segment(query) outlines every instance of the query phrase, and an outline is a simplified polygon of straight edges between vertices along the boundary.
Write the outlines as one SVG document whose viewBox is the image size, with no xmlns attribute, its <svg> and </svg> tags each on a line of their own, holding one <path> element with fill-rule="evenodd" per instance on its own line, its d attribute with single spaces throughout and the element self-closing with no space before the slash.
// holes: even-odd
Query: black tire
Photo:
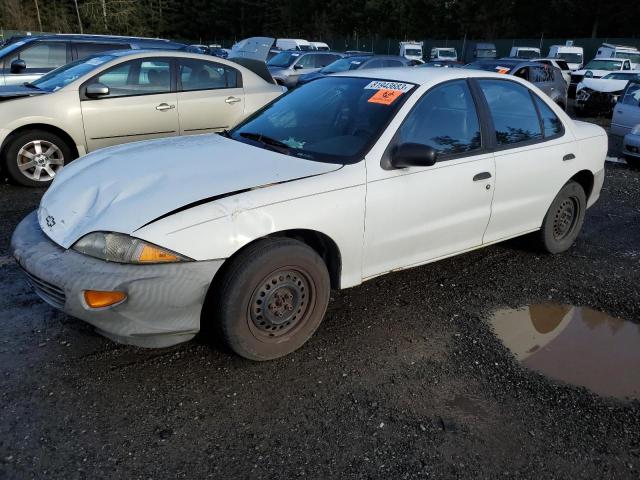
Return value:
<svg viewBox="0 0 640 480">
<path fill-rule="evenodd" d="M 640 169 L 640 158 L 636 157 L 633 157 L 627 154 L 624 158 L 628 166 L 634 169 Z"/>
<path fill-rule="evenodd" d="M 538 241 L 541 247 L 546 251 L 553 254 L 564 252 L 572 246 L 580 232 L 583 224 L 586 210 L 586 195 L 582 186 L 573 180 L 564 185 L 553 201 L 544 218 L 541 229 L 538 234 Z"/>
<path fill-rule="evenodd" d="M 272 238 L 258 241 L 248 247 L 226 266 L 221 281 L 213 284 L 212 321 L 223 342 L 235 353 L 250 360 L 263 361 L 279 358 L 296 350 L 310 338 L 319 326 L 325 314 L 330 294 L 330 278 L 324 261 L 316 252 L 301 242 L 286 238 Z"/>
<path fill-rule="evenodd" d="M 60 136 L 45 130 L 35 129 L 21 132 L 10 137 L 2 153 L 2 162 L 4 170 L 11 181 L 20 185 L 32 187 L 40 187 L 49 185 L 59 170 L 75 158 L 72 147 Z M 29 159 L 27 155 L 38 155 L 37 143 L 41 154 L 38 158 Z M 51 155 L 45 155 L 50 149 L 52 145 Z M 23 167 L 35 162 L 35 164 L 28 168 Z"/>
</svg>

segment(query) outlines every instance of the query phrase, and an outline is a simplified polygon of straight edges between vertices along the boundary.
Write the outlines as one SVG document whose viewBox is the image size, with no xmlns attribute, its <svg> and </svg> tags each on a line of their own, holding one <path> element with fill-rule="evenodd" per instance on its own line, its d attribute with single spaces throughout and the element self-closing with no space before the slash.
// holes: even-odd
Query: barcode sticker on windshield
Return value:
<svg viewBox="0 0 640 480">
<path fill-rule="evenodd" d="M 400 82 L 378 81 L 371 81 L 364 89 L 383 90 L 390 90 L 402 92 L 402 93 L 407 92 L 413 88 L 413 85 L 405 83 Z"/>
</svg>

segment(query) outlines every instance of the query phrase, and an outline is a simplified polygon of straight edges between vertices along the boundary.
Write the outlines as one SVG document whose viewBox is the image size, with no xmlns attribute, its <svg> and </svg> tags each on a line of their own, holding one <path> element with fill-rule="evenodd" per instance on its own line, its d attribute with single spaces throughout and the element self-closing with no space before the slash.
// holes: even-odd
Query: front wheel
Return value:
<svg viewBox="0 0 640 480">
<path fill-rule="evenodd" d="M 48 131 L 35 129 L 16 134 L 9 139 L 3 153 L 3 164 L 8 177 L 15 183 L 25 186 L 35 187 L 48 185 L 65 164 L 70 162 L 73 158 L 72 150 L 68 143 L 57 135 Z"/>
<path fill-rule="evenodd" d="M 224 271 L 222 280 L 214 286 L 213 321 L 225 344 L 240 356 L 257 361 L 271 360 L 288 354 L 299 348 L 311 337 L 322 321 L 328 304 L 330 292 L 330 280 L 326 265 L 321 257 L 313 250 L 301 242 L 286 238 L 272 238 L 258 241 L 235 257 Z"/>
<path fill-rule="evenodd" d="M 586 209 L 586 195 L 582 186 L 574 181 L 570 181 L 562 188 L 553 201 L 543 220 L 542 227 L 539 233 L 539 242 L 542 248 L 548 252 L 554 254 L 566 251 L 573 245 L 583 225 Z"/>
</svg>

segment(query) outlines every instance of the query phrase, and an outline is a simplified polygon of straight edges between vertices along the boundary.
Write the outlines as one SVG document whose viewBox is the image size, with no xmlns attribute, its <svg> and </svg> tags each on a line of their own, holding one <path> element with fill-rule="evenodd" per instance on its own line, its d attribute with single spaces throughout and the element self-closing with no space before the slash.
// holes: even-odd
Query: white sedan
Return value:
<svg viewBox="0 0 640 480">
<path fill-rule="evenodd" d="M 308 340 L 320 324 L 329 301 L 330 288 L 350 288 L 379 275 L 431 262 L 533 232 L 544 250 L 555 254 L 570 249 L 582 227 L 586 209 L 598 199 L 603 182 L 607 140 L 603 128 L 572 120 L 536 87 L 515 77 L 462 69 L 385 69 L 348 72 L 318 80 L 293 90 L 224 135 L 206 135 L 136 143 L 102 150 L 78 160 L 61 172 L 41 201 L 40 207 L 19 224 L 12 239 L 12 251 L 38 294 L 50 304 L 95 326 L 101 333 L 117 341 L 148 347 L 166 346 L 191 339 L 201 328 L 212 327 L 237 354 L 253 360 L 273 359 L 292 352 Z"/>
<path fill-rule="evenodd" d="M 18 86 L 0 87 L 0 163 L 5 174 L 16 183 L 28 186 L 46 186 L 64 166 L 77 157 L 100 148 L 140 140 L 220 131 L 231 127 L 283 93 L 283 88 L 275 85 L 263 64 L 262 76 L 235 62 L 210 56 L 176 51 L 146 50 L 121 50 L 96 54 L 61 67 L 30 83 Z M 256 64 L 239 60 L 252 68 Z"/>
</svg>

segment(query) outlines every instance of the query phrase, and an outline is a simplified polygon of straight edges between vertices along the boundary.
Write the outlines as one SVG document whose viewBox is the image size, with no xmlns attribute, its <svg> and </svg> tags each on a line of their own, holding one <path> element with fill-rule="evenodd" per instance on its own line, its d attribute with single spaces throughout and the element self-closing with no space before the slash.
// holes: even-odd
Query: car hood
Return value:
<svg viewBox="0 0 640 480">
<path fill-rule="evenodd" d="M 586 69 L 582 69 L 577 71 L 571 72 L 576 75 L 580 75 L 584 76 L 587 71 L 593 72 L 592 73 L 595 78 L 599 78 L 606 75 L 610 73 L 612 73 L 612 71 L 608 70 Z"/>
<path fill-rule="evenodd" d="M 305 83 L 316 79 L 321 78 L 326 76 L 326 74 L 320 71 L 315 71 L 317 72 L 313 72 L 302 75 L 299 79 L 299 83 Z"/>
<path fill-rule="evenodd" d="M 38 213 L 38 220 L 43 231 L 55 242 L 67 249 L 84 235 L 96 231 L 116 232 L 130 234 L 162 216 L 234 193 L 322 174 L 339 169 L 340 165 L 317 162 L 284 155 L 212 134 L 131 143 L 101 150 L 78 159 L 62 170 L 42 199 Z"/>
<path fill-rule="evenodd" d="M 588 88 L 595 91 L 608 93 L 622 91 L 626 86 L 629 80 L 604 79 L 600 79 L 586 78 L 581 81 L 582 88 Z"/>
<path fill-rule="evenodd" d="M 13 85 L 9 86 L 0 86 L 0 101 L 2 101 L 24 97 L 41 95 L 44 94 L 49 94 L 50 92 L 41 90 L 34 88 L 30 88 L 23 85 Z"/>
</svg>

